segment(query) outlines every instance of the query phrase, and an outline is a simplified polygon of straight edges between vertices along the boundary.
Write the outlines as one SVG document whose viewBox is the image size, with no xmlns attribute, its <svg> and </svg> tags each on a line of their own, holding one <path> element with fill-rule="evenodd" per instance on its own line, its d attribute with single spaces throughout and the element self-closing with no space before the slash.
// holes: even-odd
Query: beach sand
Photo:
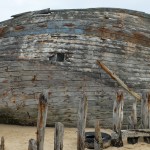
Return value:
<svg viewBox="0 0 150 150">
<path fill-rule="evenodd" d="M 29 139 L 33 138 L 34 140 L 36 137 L 36 127 L 19 126 L 13 125 L 8 125 L 0 124 L 0 137 L 3 136 L 4 136 L 5 140 L 6 150 L 27 150 L 28 148 L 28 143 Z M 77 129 L 75 128 L 65 128 L 64 139 L 64 150 L 76 150 L 77 133 Z M 139 142 L 138 144 L 132 145 L 126 143 L 128 142 L 124 141 L 124 147 L 119 148 L 111 147 L 110 147 L 105 150 L 150 150 L 150 144 L 147 144 L 143 142 Z M 51 128 L 47 127 L 45 131 L 45 137 L 44 150 L 53 150 L 54 148 L 54 128 Z M 102 129 L 102 131 L 105 131 L 110 134 L 111 130 L 106 130 Z M 89 128 L 85 130 L 88 131 L 94 131 L 94 129 L 89 129 Z"/>
</svg>

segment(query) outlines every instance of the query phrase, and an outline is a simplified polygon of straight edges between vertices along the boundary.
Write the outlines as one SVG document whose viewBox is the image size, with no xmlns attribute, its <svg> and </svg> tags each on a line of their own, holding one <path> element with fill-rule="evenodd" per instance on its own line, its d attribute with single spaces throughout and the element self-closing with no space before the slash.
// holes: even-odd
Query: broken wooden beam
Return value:
<svg viewBox="0 0 150 150">
<path fill-rule="evenodd" d="M 48 93 L 45 89 L 45 91 L 42 92 L 44 93 L 41 93 L 39 97 L 38 112 L 37 128 L 37 150 L 43 150 L 44 148 L 43 149 L 44 145 L 44 141 L 45 131 L 47 116 L 48 108 Z"/>
<path fill-rule="evenodd" d="M 126 85 L 116 74 L 109 70 L 109 69 L 105 64 L 98 60 L 97 59 L 97 64 L 109 75 L 112 79 L 117 81 L 119 85 L 120 85 L 126 90 L 133 96 L 138 100 L 141 100 L 141 96 L 137 93 L 135 92 Z"/>
<path fill-rule="evenodd" d="M 87 116 L 88 102 L 87 98 L 85 94 L 83 94 L 83 96 L 79 104 L 78 116 L 78 120 L 77 129 L 78 129 L 77 134 L 77 150 L 84 150 L 85 148 L 85 134 L 86 120 Z"/>
</svg>

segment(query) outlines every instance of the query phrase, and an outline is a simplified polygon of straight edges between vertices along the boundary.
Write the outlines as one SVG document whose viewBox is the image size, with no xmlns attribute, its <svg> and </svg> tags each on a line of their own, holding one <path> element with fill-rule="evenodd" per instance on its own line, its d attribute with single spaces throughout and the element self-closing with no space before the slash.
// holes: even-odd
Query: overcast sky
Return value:
<svg viewBox="0 0 150 150">
<path fill-rule="evenodd" d="M 123 8 L 141 11 L 145 12 L 150 14 L 150 0 L 1 0 L 0 7 L 0 21 L 2 21 L 10 18 L 10 16 L 15 14 L 24 12 L 28 11 L 32 11 L 42 9 L 48 8 L 53 9 L 64 9 L 83 8 L 87 8 L 104 7 L 108 7 Z"/>
</svg>

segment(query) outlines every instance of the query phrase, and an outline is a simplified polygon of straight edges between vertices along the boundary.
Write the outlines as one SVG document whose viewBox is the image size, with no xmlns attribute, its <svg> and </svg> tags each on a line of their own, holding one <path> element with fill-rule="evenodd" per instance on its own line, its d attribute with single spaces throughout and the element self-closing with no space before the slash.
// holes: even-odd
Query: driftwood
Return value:
<svg viewBox="0 0 150 150">
<path fill-rule="evenodd" d="M 88 103 L 87 96 L 86 98 L 85 94 L 83 94 L 83 98 L 81 100 L 79 104 L 78 117 L 78 122 L 77 126 L 78 130 L 77 135 L 77 150 L 84 150 L 85 148 L 85 133 L 86 121 L 87 115 Z"/>
<path fill-rule="evenodd" d="M 123 105 L 124 107 L 123 93 L 122 91 L 118 91 L 117 94 L 115 102 L 114 100 L 113 113 L 113 129 L 118 135 L 118 137 L 117 138 L 112 140 L 112 145 L 118 147 L 124 146 L 123 145 L 121 133 L 121 129 L 123 120 Z"/>
<path fill-rule="evenodd" d="M 97 59 L 97 64 L 109 75 L 112 79 L 117 81 L 119 85 L 120 85 L 126 90 L 133 96 L 138 100 L 141 100 L 141 96 L 129 88 L 119 77 L 108 69 L 105 64 L 98 60 Z"/>
<path fill-rule="evenodd" d="M 103 148 L 103 142 L 100 130 L 100 125 L 98 119 L 95 124 L 95 133 L 94 146 L 94 150 L 102 150 Z"/>
<path fill-rule="evenodd" d="M 48 105 L 48 101 L 47 103 L 48 97 L 48 92 L 44 91 L 45 92 L 41 93 L 39 98 L 38 113 L 37 128 L 37 150 L 43 150 L 44 144 L 44 137 L 45 133 L 46 121 L 47 117 Z"/>
<path fill-rule="evenodd" d="M 30 139 L 29 141 L 28 150 L 37 150 L 37 144 L 35 140 L 34 139 Z"/>
<path fill-rule="evenodd" d="M 55 128 L 54 139 L 54 150 L 63 150 L 63 144 L 64 130 L 64 125 L 61 123 L 59 122 L 55 124 Z"/>
<path fill-rule="evenodd" d="M 1 141 L 0 150 L 5 150 L 5 142 L 4 137 L 1 137 Z"/>
</svg>

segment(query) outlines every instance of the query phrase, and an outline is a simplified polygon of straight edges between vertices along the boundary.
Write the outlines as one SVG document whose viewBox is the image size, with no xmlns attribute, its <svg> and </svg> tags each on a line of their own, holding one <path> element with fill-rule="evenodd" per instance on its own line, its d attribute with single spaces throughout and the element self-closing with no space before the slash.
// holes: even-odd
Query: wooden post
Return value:
<svg viewBox="0 0 150 150">
<path fill-rule="evenodd" d="M 141 108 L 141 112 L 142 126 L 144 129 L 150 129 L 150 92 L 148 93 L 143 93 L 142 95 Z"/>
<path fill-rule="evenodd" d="M 141 122 L 143 129 L 150 129 L 150 92 L 148 93 L 144 93 L 142 94 L 141 109 L 141 116 L 142 124 Z M 144 140 L 145 142 L 150 144 L 150 137 L 145 137 Z"/>
<path fill-rule="evenodd" d="M 48 97 L 48 92 L 44 91 L 42 91 L 44 92 L 40 94 L 38 108 L 38 113 L 37 128 L 37 150 L 43 150 L 44 144 L 44 137 L 45 133 L 46 121 L 47 117 L 48 105 L 48 101 L 47 103 Z"/>
<path fill-rule="evenodd" d="M 103 149 L 103 145 L 102 136 L 100 130 L 100 125 L 98 119 L 95 124 L 95 133 L 94 146 L 94 150 L 102 150 Z"/>
<path fill-rule="evenodd" d="M 2 135 L 1 140 L 0 150 L 5 150 L 5 144 L 4 137 Z"/>
<path fill-rule="evenodd" d="M 137 100 L 135 99 L 134 103 L 133 103 L 131 115 L 128 117 L 129 126 L 127 127 L 130 129 L 136 129 L 137 127 Z"/>
<path fill-rule="evenodd" d="M 78 127 L 77 136 L 77 150 L 84 150 L 85 148 L 85 134 L 86 120 L 87 116 L 88 102 L 87 98 L 85 94 L 83 94 L 83 98 L 81 100 L 79 104 L 78 116 L 78 120 L 77 129 Z"/>
<path fill-rule="evenodd" d="M 37 150 L 37 144 L 35 140 L 34 139 L 30 139 L 29 141 L 28 150 Z"/>
<path fill-rule="evenodd" d="M 131 115 L 128 117 L 128 123 L 129 121 L 128 129 L 137 129 L 137 100 L 135 99 L 134 103 L 133 103 Z M 136 144 L 138 141 L 138 137 L 127 137 L 127 140 L 128 144 Z"/>
<path fill-rule="evenodd" d="M 115 101 L 114 100 L 113 113 L 113 129 L 118 135 L 119 136 L 115 138 L 117 139 L 112 140 L 112 145 L 118 147 L 124 146 L 123 145 L 121 131 L 122 124 L 123 120 L 123 105 L 124 107 L 123 93 L 122 91 L 118 91 L 117 93 L 117 97 Z"/>
<path fill-rule="evenodd" d="M 63 144 L 64 130 L 64 125 L 62 123 L 58 122 L 59 123 L 55 123 L 55 127 L 54 140 L 54 150 L 63 150 Z"/>
</svg>

